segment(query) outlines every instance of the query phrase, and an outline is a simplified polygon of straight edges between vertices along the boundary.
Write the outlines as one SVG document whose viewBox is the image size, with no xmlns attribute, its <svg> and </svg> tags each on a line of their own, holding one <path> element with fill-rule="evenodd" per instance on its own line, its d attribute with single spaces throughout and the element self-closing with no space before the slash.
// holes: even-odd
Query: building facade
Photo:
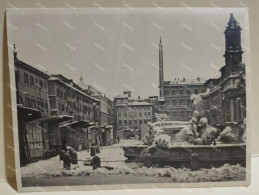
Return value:
<svg viewBox="0 0 259 195">
<path fill-rule="evenodd" d="M 193 112 L 192 108 L 192 104 L 190 100 L 191 94 L 197 94 L 205 92 L 204 87 L 204 80 L 199 78 L 191 80 L 184 79 L 186 78 L 180 79 L 178 78 L 172 81 L 165 81 L 164 84 L 164 97 L 166 101 L 165 106 L 165 112 L 168 116 L 169 120 L 176 121 L 187 121 L 191 119 Z"/>
<path fill-rule="evenodd" d="M 222 99 L 224 118 L 224 122 L 226 123 L 230 122 L 231 123 L 239 121 L 243 121 L 246 116 L 246 95 L 245 72 L 245 65 L 242 61 L 242 55 L 243 53 L 241 45 L 241 28 L 239 24 L 234 17 L 231 12 L 229 21 L 224 33 L 226 41 L 225 56 L 224 54 L 225 60 L 225 65 L 220 69 L 221 73 L 221 78 L 220 78 L 222 94 Z"/>
<path fill-rule="evenodd" d="M 100 100 L 99 107 L 100 105 L 100 126 L 102 134 L 101 145 L 109 145 L 114 142 L 115 138 L 114 137 L 114 132 L 112 120 L 112 114 L 113 116 L 112 107 L 112 101 L 104 95 L 100 94 L 96 94 L 95 96 L 94 94 L 91 96 L 96 98 L 96 99 Z"/>
<path fill-rule="evenodd" d="M 219 125 L 224 126 L 233 124 L 237 122 L 242 122 L 246 117 L 246 94 L 245 71 L 245 65 L 242 61 L 242 55 L 243 53 L 241 45 L 241 28 L 231 12 L 230 17 L 228 24 L 224 33 L 225 35 L 225 65 L 220 69 L 221 75 L 218 81 L 214 87 L 211 87 L 211 91 L 210 95 L 206 99 L 206 106 L 207 104 L 209 122 L 213 125 Z"/>
<path fill-rule="evenodd" d="M 47 126 L 35 121 L 35 119 L 47 116 L 49 115 L 49 108 L 48 85 L 48 80 L 50 76 L 47 74 L 25 63 L 17 58 L 17 52 L 14 44 L 14 58 L 15 72 L 16 86 L 17 96 L 18 118 L 18 125 L 20 152 L 21 163 L 28 161 L 39 158 L 44 156 L 44 148 L 48 145 L 46 132 Z M 31 116 L 30 118 L 27 116 Z"/>
<path fill-rule="evenodd" d="M 125 129 L 135 129 L 133 130 L 139 129 L 141 125 L 146 124 L 154 119 L 153 118 L 153 107 L 152 103 L 150 103 L 145 99 L 131 99 L 131 92 L 126 91 L 123 95 L 116 96 L 114 100 L 114 106 L 116 118 L 116 123 L 117 131 Z"/>
<path fill-rule="evenodd" d="M 76 149 L 83 149 L 91 147 L 92 144 L 99 145 L 100 143 L 100 135 L 99 128 L 91 129 L 89 123 L 98 123 L 100 120 L 100 111 L 98 106 L 100 102 L 99 100 L 90 96 L 83 92 L 81 88 L 71 80 L 61 75 L 51 75 L 48 81 L 49 89 L 50 113 L 51 116 L 55 116 L 61 118 L 67 117 L 68 120 L 61 121 L 57 122 L 49 121 L 50 146 L 52 150 L 58 151 L 63 148 L 65 144 L 75 148 Z"/>
<path fill-rule="evenodd" d="M 99 100 L 99 102 L 97 105 L 99 109 L 99 124 L 102 132 L 101 141 L 101 145 L 110 145 L 115 140 L 114 136 L 113 121 L 113 105 L 111 100 L 99 91 L 92 86 L 90 85 L 86 85 L 84 82 L 82 77 L 80 77 L 79 82 L 79 86 L 82 88 L 83 92 L 94 98 Z"/>
<path fill-rule="evenodd" d="M 82 120 L 90 121 L 94 121 L 94 107 L 99 104 L 99 100 L 90 96 L 83 92 L 79 86 L 75 84 L 72 80 L 65 77 L 61 75 L 51 75 L 51 77 L 49 80 L 49 91 L 50 107 L 50 111 L 51 115 L 56 115 L 54 116 L 62 115 L 66 115 L 73 116 L 73 120 L 78 121 L 84 121 Z"/>
</svg>

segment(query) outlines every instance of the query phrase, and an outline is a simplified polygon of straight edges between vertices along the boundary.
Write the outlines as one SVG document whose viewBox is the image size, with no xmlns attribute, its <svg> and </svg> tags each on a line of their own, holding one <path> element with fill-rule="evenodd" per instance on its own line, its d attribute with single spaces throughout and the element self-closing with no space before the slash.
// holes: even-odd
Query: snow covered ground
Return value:
<svg viewBox="0 0 259 195">
<path fill-rule="evenodd" d="M 101 153 L 97 155 L 101 158 L 101 166 L 104 167 L 104 166 L 113 167 L 113 170 L 109 170 L 105 168 L 99 168 L 95 170 L 90 166 L 85 166 L 83 161 L 79 161 L 77 165 L 72 165 L 70 170 L 63 170 L 63 162 L 59 160 L 59 156 L 29 164 L 26 166 L 21 168 L 21 173 L 22 177 L 53 177 L 76 176 L 101 176 L 124 175 L 142 176 L 155 177 L 168 177 L 172 178 L 172 182 L 192 182 L 217 181 L 240 180 L 245 180 L 245 175 L 246 169 L 239 165 L 233 165 L 225 164 L 224 166 L 217 168 L 205 169 L 201 169 L 197 171 L 192 171 L 186 168 L 176 169 L 172 167 L 158 168 L 148 168 L 144 167 L 140 164 L 134 163 L 125 163 L 126 158 L 123 155 L 122 145 L 141 145 L 142 143 L 137 140 L 122 140 L 121 143 L 108 146 L 101 147 Z M 90 150 L 87 150 L 78 152 L 78 160 L 89 160 L 93 158 L 90 155 Z"/>
<path fill-rule="evenodd" d="M 64 172 L 68 172 L 63 169 L 63 161 L 59 161 L 59 156 L 56 156 L 46 160 L 41 160 L 37 162 L 33 163 L 31 163 L 23 167 L 21 167 L 21 173 L 22 177 L 40 177 L 44 176 L 60 174 L 60 173 L 66 171 Z M 110 146 L 105 146 L 101 147 L 101 153 L 97 154 L 101 159 L 101 165 L 104 166 L 117 167 L 121 167 L 126 166 L 126 163 L 124 161 L 128 158 L 124 157 L 122 148 L 123 146 L 132 145 L 140 145 L 143 143 L 138 140 L 122 140 L 120 143 L 114 144 Z M 79 161 L 77 165 L 71 165 L 71 169 L 76 172 L 78 173 L 82 171 L 88 171 L 92 170 L 92 166 L 85 166 L 83 161 Z M 78 158 L 78 160 L 89 160 L 93 158 L 90 155 L 90 150 L 82 150 L 84 151 L 79 151 L 77 152 Z M 132 167 L 136 166 L 135 163 L 127 163 L 127 167 L 128 166 Z M 107 161 L 119 161 L 117 162 L 105 162 Z"/>
</svg>

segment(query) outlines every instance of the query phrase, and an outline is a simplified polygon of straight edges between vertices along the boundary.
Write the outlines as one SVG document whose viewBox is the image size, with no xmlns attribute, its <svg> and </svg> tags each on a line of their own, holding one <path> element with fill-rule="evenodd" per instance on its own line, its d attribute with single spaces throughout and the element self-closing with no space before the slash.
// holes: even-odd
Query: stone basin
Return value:
<svg viewBox="0 0 259 195">
<path fill-rule="evenodd" d="M 153 165 L 163 166 L 168 165 L 178 168 L 179 167 L 189 167 L 193 169 L 205 168 L 214 167 L 218 167 L 223 165 L 227 163 L 230 164 L 241 164 L 242 166 L 246 166 L 246 143 L 232 144 L 203 145 L 192 145 L 185 142 L 178 142 L 180 143 L 175 143 L 168 148 L 159 148 L 152 146 L 143 145 L 127 146 L 123 147 L 124 152 L 124 156 L 128 158 L 127 162 L 144 162 L 144 166 L 146 161 L 150 162 L 148 166 Z M 196 168 L 192 167 L 195 163 Z"/>
</svg>

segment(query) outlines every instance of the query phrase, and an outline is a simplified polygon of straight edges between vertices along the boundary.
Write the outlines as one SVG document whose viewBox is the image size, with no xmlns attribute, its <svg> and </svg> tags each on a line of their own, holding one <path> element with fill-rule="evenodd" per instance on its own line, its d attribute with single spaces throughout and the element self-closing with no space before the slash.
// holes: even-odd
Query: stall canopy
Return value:
<svg viewBox="0 0 259 195">
<path fill-rule="evenodd" d="M 75 122 L 68 123 L 60 127 L 61 128 L 67 127 L 78 128 L 76 127 L 81 128 L 86 128 L 91 127 L 96 125 L 95 123 L 87 121 L 73 121 Z"/>
<path fill-rule="evenodd" d="M 71 120 L 75 117 L 71 116 L 65 115 L 62 115 L 58 116 L 48 116 L 41 118 L 36 121 L 41 122 L 53 122 L 60 123 L 66 121 Z"/>
<path fill-rule="evenodd" d="M 25 107 L 24 107 L 21 105 L 17 105 L 17 108 L 18 118 L 21 119 L 26 122 L 34 121 L 35 120 L 42 117 L 41 112 L 39 110 L 31 108 Z"/>
<path fill-rule="evenodd" d="M 111 125 L 109 125 L 104 128 L 109 129 L 110 129 L 114 127 Z"/>
</svg>

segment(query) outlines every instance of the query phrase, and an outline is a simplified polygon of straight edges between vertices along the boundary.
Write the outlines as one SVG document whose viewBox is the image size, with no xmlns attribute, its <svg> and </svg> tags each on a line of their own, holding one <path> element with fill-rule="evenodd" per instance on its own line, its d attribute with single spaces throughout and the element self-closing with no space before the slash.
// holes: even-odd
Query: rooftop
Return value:
<svg viewBox="0 0 259 195">
<path fill-rule="evenodd" d="M 165 85 L 181 85 L 192 84 L 190 85 L 195 84 L 203 84 L 205 83 L 207 79 L 203 78 L 199 78 L 199 77 L 195 79 L 189 79 L 181 78 L 183 79 L 177 78 L 176 78 L 173 80 L 169 81 L 165 81 L 164 84 Z"/>
<path fill-rule="evenodd" d="M 121 98 L 128 98 L 128 95 L 126 94 L 122 94 L 124 95 L 118 95 L 113 98 L 118 98 L 116 99 Z"/>
<path fill-rule="evenodd" d="M 30 65 L 29 65 L 26 63 L 18 59 L 17 58 L 17 62 L 14 64 L 17 66 L 19 66 L 25 69 L 41 76 L 46 79 L 48 79 L 50 76 L 46 73 L 37 69 Z"/>
<path fill-rule="evenodd" d="M 92 97 L 88 95 L 82 91 L 67 83 L 63 81 L 58 78 L 54 77 L 51 77 L 50 76 L 49 81 L 55 81 L 59 82 L 65 86 L 70 88 L 79 93 L 82 95 L 83 95 L 89 98 L 99 102 L 100 100 L 96 98 Z"/>
</svg>

